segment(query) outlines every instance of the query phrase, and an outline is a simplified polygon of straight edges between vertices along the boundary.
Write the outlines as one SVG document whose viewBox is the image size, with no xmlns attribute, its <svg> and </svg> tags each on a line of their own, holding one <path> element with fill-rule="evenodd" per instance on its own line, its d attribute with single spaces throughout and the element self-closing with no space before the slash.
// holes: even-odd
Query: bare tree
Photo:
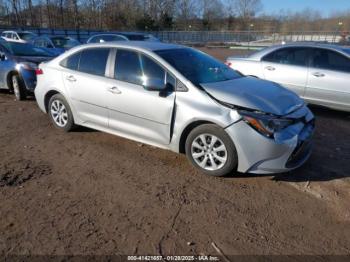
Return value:
<svg viewBox="0 0 350 262">
<path fill-rule="evenodd" d="M 233 9 L 237 14 L 240 19 L 241 19 L 243 30 L 247 29 L 251 20 L 255 17 L 258 12 L 262 10 L 262 5 L 261 0 L 231 0 L 231 4 Z"/>
</svg>

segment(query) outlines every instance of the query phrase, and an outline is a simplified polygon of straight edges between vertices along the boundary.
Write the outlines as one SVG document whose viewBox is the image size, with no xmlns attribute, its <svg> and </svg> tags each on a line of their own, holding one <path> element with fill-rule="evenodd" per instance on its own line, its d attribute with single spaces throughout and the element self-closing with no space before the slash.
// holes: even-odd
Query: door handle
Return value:
<svg viewBox="0 0 350 262">
<path fill-rule="evenodd" d="M 325 74 L 318 72 L 316 72 L 312 74 L 316 77 L 324 77 L 325 75 Z"/>
<path fill-rule="evenodd" d="M 66 79 L 71 82 L 76 82 L 77 81 L 75 77 L 72 75 L 68 76 L 67 75 Z"/>
<path fill-rule="evenodd" d="M 274 71 L 275 69 L 275 68 L 271 66 L 268 66 L 264 68 L 270 71 Z"/>
<path fill-rule="evenodd" d="M 121 94 L 122 92 L 115 86 L 112 87 L 107 90 L 113 94 Z"/>
</svg>

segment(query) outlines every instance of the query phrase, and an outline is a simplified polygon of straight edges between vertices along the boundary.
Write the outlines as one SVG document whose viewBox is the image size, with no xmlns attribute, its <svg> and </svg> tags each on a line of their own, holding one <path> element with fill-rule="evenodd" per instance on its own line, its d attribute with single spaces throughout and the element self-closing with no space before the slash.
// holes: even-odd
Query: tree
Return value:
<svg viewBox="0 0 350 262">
<path fill-rule="evenodd" d="M 258 12 L 262 10 L 262 5 L 261 0 L 232 0 L 231 3 L 233 9 L 241 20 L 242 29 L 245 30 L 248 28 L 251 21 L 256 15 Z"/>
</svg>

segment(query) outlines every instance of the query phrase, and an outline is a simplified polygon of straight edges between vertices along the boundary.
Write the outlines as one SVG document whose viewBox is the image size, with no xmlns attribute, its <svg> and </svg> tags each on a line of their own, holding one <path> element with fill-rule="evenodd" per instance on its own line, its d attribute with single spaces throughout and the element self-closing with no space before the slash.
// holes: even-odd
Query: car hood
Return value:
<svg viewBox="0 0 350 262">
<path fill-rule="evenodd" d="M 40 63 L 48 61 L 53 59 L 55 57 L 40 57 L 24 56 L 17 56 L 13 58 L 18 62 L 29 62 L 37 64 L 41 64 Z"/>
<path fill-rule="evenodd" d="M 216 99 L 223 102 L 237 106 L 255 110 L 258 110 L 263 112 L 281 116 L 289 113 L 304 105 L 304 102 L 293 92 L 288 90 L 273 82 L 259 79 L 252 77 L 242 77 L 236 79 L 220 82 L 201 84 L 202 88 L 208 93 Z"/>
</svg>

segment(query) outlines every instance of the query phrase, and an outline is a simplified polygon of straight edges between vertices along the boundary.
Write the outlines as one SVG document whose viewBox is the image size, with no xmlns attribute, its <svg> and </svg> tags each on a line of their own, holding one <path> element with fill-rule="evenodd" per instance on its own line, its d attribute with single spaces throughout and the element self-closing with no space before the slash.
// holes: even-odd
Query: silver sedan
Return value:
<svg viewBox="0 0 350 262">
<path fill-rule="evenodd" d="M 252 76 L 276 82 L 293 91 L 310 103 L 324 106 L 340 110 L 350 111 L 350 48 L 334 45 L 311 43 L 291 43 L 293 44 L 279 45 L 270 47 L 253 54 L 247 57 L 228 57 L 226 63 L 243 74 Z"/>
<path fill-rule="evenodd" d="M 67 132 L 77 125 L 85 126 L 144 143 L 186 154 L 192 164 L 206 174 L 220 176 L 235 172 L 270 173 L 283 172 L 299 167 L 307 160 L 311 152 L 311 143 L 314 126 L 314 118 L 312 113 L 298 96 L 274 83 L 250 77 L 242 76 L 222 63 L 200 51 L 183 46 L 152 42 L 113 42 L 101 44 L 92 44 L 76 47 L 50 62 L 41 64 L 38 72 L 38 82 L 35 92 L 38 105 L 44 112 L 48 113 L 54 126 Z"/>
</svg>

